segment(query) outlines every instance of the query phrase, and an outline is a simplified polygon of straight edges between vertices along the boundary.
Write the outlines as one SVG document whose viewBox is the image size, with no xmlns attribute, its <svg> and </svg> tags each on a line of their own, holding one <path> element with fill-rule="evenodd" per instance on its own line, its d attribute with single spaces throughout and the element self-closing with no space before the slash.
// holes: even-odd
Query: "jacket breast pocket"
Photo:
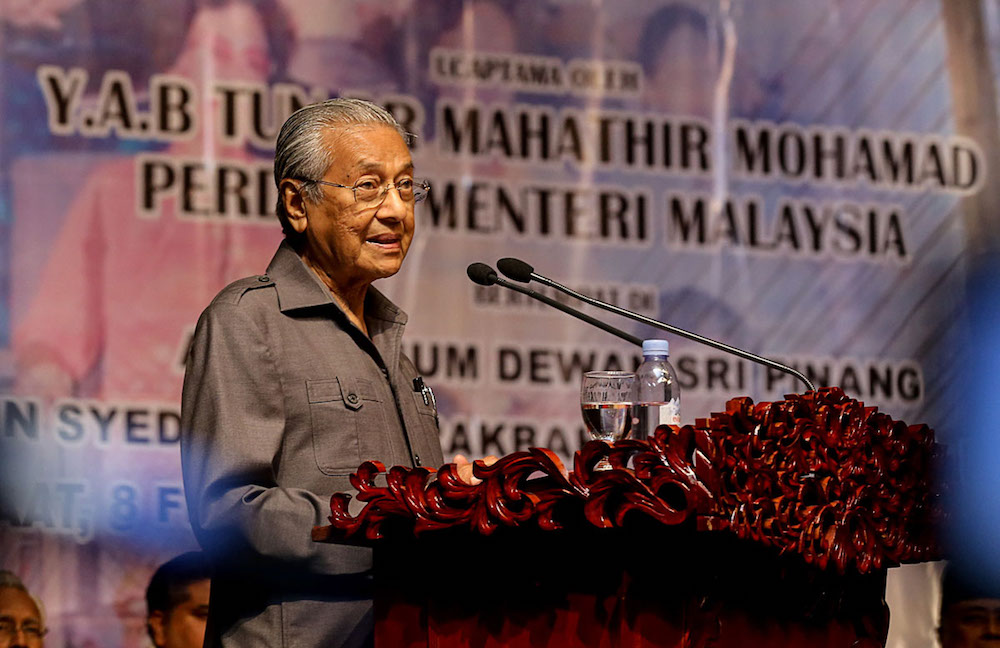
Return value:
<svg viewBox="0 0 1000 648">
<path fill-rule="evenodd" d="M 419 413 L 435 421 L 435 427 L 438 414 L 435 403 L 424 393 L 419 391 L 412 392 L 416 408 Z"/>
<path fill-rule="evenodd" d="M 363 460 L 372 459 L 376 457 L 362 457 L 359 433 L 384 427 L 382 405 L 371 382 L 362 379 L 341 376 L 332 379 L 306 380 L 311 421 L 312 439 L 317 465 L 320 471 L 328 475 L 345 475 L 353 473 Z"/>
</svg>

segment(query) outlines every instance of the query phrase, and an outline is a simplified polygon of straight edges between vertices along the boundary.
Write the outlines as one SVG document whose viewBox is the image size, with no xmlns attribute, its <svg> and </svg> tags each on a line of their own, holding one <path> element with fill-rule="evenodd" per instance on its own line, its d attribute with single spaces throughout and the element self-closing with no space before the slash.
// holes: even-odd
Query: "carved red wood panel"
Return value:
<svg viewBox="0 0 1000 648">
<path fill-rule="evenodd" d="M 473 486 L 460 481 L 454 463 L 437 469 L 393 467 L 387 471 L 385 486 L 376 485 L 376 477 L 387 470 L 377 462 L 365 462 L 350 479 L 365 507 L 356 517 L 347 512 L 351 496 L 340 492 L 331 498 L 330 526 L 314 529 L 315 540 L 370 543 L 394 534 L 419 536 L 428 531 L 459 528 L 486 537 L 500 528 L 530 525 L 554 532 L 580 516 L 596 527 L 622 527 L 628 517 L 644 516 L 668 526 L 692 521 L 699 529 L 724 531 L 782 552 L 796 554 L 817 567 L 865 573 L 902 563 L 933 559 L 938 555 L 932 531 L 942 514 L 930 479 L 936 451 L 933 432 L 925 425 L 908 425 L 845 395 L 839 388 L 830 388 L 755 405 L 748 397 L 728 401 L 726 410 L 678 429 L 660 428 L 651 441 L 589 442 L 574 456 L 572 471 L 568 471 L 554 453 L 541 447 L 508 455 L 489 467 L 477 461 L 473 473 L 483 481 Z M 614 469 L 595 472 L 594 467 L 605 456 Z"/>
</svg>

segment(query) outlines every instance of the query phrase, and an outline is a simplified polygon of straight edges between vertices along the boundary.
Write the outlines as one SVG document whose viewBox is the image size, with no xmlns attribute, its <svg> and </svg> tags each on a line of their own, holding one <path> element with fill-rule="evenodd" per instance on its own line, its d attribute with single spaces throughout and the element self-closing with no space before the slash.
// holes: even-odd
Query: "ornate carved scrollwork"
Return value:
<svg viewBox="0 0 1000 648">
<path fill-rule="evenodd" d="M 581 510 L 586 521 L 598 527 L 621 527 L 629 515 L 646 515 L 665 525 L 677 525 L 693 519 L 702 530 L 728 530 L 737 536 L 801 555 L 807 563 L 864 573 L 896 564 L 932 559 L 936 554 L 932 530 L 941 514 L 929 478 L 935 451 L 933 432 L 925 425 L 907 425 L 846 396 L 840 389 L 830 388 L 755 405 L 748 397 L 729 400 L 724 411 L 678 429 L 660 428 L 650 441 L 589 442 L 575 454 L 572 472 L 548 449 L 536 448 L 510 454 L 489 467 L 477 461 L 473 472 L 482 482 L 471 486 L 460 479 L 455 464 L 447 464 L 437 471 L 424 468 L 385 467 L 375 461 L 362 464 L 350 480 L 365 508 L 355 517 L 347 511 L 351 495 L 336 493 L 331 500 L 330 527 L 315 530 L 317 540 L 381 539 L 388 523 L 405 525 L 417 534 L 436 529 L 465 527 L 473 533 L 489 535 L 499 527 L 536 524 L 545 531 L 561 528 L 569 511 Z M 606 456 L 613 469 L 596 472 L 595 465 Z M 376 479 L 385 472 L 386 485 L 376 485 Z"/>
</svg>

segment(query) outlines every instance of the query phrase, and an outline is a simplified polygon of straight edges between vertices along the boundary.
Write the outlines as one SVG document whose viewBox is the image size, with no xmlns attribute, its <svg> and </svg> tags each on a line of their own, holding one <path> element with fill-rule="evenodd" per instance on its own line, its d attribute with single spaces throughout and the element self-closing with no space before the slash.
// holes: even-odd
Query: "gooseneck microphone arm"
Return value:
<svg viewBox="0 0 1000 648">
<path fill-rule="evenodd" d="M 497 265 L 501 272 L 511 279 L 525 283 L 534 280 L 593 306 L 694 341 L 716 349 L 785 373 L 793 376 L 803 382 L 810 391 L 815 391 L 814 384 L 800 372 L 793 368 L 775 361 L 729 345 L 616 306 L 579 293 L 549 278 L 534 272 L 534 268 L 525 262 L 514 258 L 505 258 L 498 261 Z"/>
<path fill-rule="evenodd" d="M 608 324 L 570 307 L 536 291 L 517 285 L 500 278 L 490 266 L 482 263 L 473 263 L 467 267 L 467 274 L 472 281 L 478 285 L 487 286 L 495 284 L 525 295 L 555 308 L 565 313 L 599 328 L 628 342 L 641 347 L 642 339 L 627 333 Z"/>
</svg>

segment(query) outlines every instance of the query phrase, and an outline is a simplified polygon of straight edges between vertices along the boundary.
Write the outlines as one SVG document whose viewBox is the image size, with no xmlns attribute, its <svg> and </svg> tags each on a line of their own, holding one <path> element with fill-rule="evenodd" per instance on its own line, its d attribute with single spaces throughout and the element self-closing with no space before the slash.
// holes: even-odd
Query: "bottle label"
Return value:
<svg viewBox="0 0 1000 648">
<path fill-rule="evenodd" d="M 679 408 L 677 400 L 672 400 L 671 402 L 665 403 L 658 408 L 659 412 L 659 419 L 658 424 L 673 425 L 679 426 L 680 424 Z"/>
</svg>

